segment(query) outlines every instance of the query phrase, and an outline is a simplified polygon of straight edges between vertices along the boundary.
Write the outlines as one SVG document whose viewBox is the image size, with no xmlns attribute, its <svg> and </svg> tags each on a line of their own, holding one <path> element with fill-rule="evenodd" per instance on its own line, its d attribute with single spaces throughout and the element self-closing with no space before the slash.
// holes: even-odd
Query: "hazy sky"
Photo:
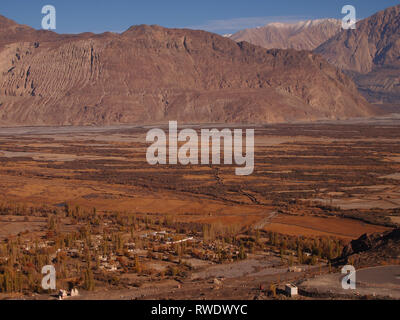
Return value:
<svg viewBox="0 0 400 320">
<path fill-rule="evenodd" d="M 282 21 L 293 21 L 320 18 L 342 18 L 341 8 L 348 3 L 356 7 L 357 13 L 357 19 L 365 18 L 378 11 L 394 5 L 400 4 L 398 0 L 289 0 L 196 0 L 144 0 L 140 1 L 130 0 L 114 0 L 110 1 L 98 0 L 1 0 L 0 5 L 0 14 L 23 24 L 29 25 L 37 29 L 41 28 L 42 15 L 41 10 L 44 5 L 54 5 L 56 9 L 57 25 L 57 33 L 76 33 L 88 31 L 98 33 L 106 31 L 122 32 L 132 25 L 143 24 L 156 24 L 167 27 L 190 28 L 202 29 L 219 33 L 231 33 L 240 29 L 264 25 L 269 22 Z"/>
</svg>

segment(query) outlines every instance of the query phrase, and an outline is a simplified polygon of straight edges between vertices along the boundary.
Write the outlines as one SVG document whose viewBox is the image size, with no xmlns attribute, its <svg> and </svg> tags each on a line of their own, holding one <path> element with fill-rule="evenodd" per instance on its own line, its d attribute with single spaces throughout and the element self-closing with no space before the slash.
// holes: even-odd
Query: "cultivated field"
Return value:
<svg viewBox="0 0 400 320">
<path fill-rule="evenodd" d="M 255 170 L 251 176 L 235 176 L 235 165 L 203 166 L 162 165 L 150 166 L 146 161 L 146 133 L 150 128 L 129 126 L 109 127 L 0 128 L 0 237 L 5 253 L 10 243 L 42 241 L 50 256 L 59 249 L 57 243 L 61 242 L 75 273 L 65 275 L 65 284 L 72 283 L 88 290 L 86 297 L 117 297 L 119 293 L 103 295 L 86 284 L 87 279 L 79 273 L 84 266 L 93 272 L 97 288 L 127 290 L 130 298 L 163 297 L 145 288 L 147 283 L 157 281 L 160 287 L 170 289 L 170 285 L 185 288 L 185 283 L 195 283 L 203 288 L 222 286 L 219 280 L 208 284 L 208 280 L 231 278 L 233 283 L 251 285 L 246 294 L 238 290 L 237 297 L 250 297 L 259 281 L 277 282 L 277 276 L 293 265 L 325 266 L 329 259 L 339 255 L 343 245 L 362 234 L 390 230 L 400 221 L 400 181 L 398 174 L 400 167 L 400 120 L 367 123 L 347 122 L 259 126 L 255 127 Z M 236 297 L 234 287 L 221 294 L 208 294 L 214 298 Z M 102 248 L 107 237 L 115 257 L 108 256 Z M 239 261 L 251 258 L 255 260 L 242 273 Z M 83 243 L 79 248 L 65 240 L 73 233 L 74 240 Z M 196 297 L 190 286 L 179 297 Z M 191 237 L 186 246 L 176 242 Z M 307 277 L 306 269 L 295 277 Z M 56 253 L 53 263 L 62 264 Z M 29 289 L 21 287 L 14 291 L 22 293 Z M 165 232 L 160 237 L 153 232 Z M 321 253 L 316 249 L 321 244 Z M 134 294 L 128 290 L 139 290 Z"/>
</svg>

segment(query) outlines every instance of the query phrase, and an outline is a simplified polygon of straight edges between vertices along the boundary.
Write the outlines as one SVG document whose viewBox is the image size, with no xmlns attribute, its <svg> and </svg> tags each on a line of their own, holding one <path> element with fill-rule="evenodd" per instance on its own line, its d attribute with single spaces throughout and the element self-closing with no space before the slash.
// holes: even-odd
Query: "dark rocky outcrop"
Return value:
<svg viewBox="0 0 400 320">
<path fill-rule="evenodd" d="M 365 234 L 355 240 L 352 240 L 343 250 L 341 257 L 336 259 L 335 263 L 342 264 L 352 263 L 357 266 L 371 266 L 381 264 L 382 262 L 400 259 L 400 228 L 399 228 L 383 233 L 369 234 Z"/>
</svg>

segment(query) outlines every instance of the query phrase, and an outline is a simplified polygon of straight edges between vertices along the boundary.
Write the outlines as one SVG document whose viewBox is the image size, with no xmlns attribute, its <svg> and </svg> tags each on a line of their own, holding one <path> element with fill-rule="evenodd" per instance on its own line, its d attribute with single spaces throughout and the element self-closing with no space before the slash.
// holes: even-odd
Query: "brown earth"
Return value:
<svg viewBox="0 0 400 320">
<path fill-rule="evenodd" d="M 318 56 L 306 51 L 284 50 L 267 50 L 244 42 L 239 43 L 217 35 L 201 31 L 174 29 L 143 25 L 132 27 L 122 34 L 110 33 L 99 34 L 59 35 L 55 33 L 35 30 L 0 17 L 0 124 L 10 125 L 23 124 L 48 125 L 138 123 L 152 123 L 173 120 L 196 123 L 213 122 L 244 123 L 261 123 L 299 120 L 336 119 L 371 116 L 375 114 L 349 78 Z"/>
<path fill-rule="evenodd" d="M 299 124 L 295 125 L 274 125 L 256 128 L 255 170 L 253 175 L 243 177 L 234 175 L 234 166 L 150 166 L 145 159 L 145 129 L 129 126 L 110 128 L 8 128 L 0 129 L 0 203 L 19 203 L 29 206 L 61 206 L 65 202 L 91 210 L 94 206 L 101 212 L 130 212 L 171 217 L 183 223 L 226 225 L 246 228 L 256 225 L 261 229 L 292 235 L 339 237 L 348 241 L 365 233 L 382 232 L 392 225 L 398 215 L 395 208 L 400 208 L 400 181 L 391 178 L 391 174 L 398 172 L 400 165 L 396 157 L 400 152 L 400 148 L 397 142 L 400 128 L 393 124 L 347 125 Z M 363 209 L 347 209 L 345 204 L 354 200 L 367 204 Z M 381 207 L 384 202 L 391 202 L 394 209 Z"/>
<path fill-rule="evenodd" d="M 385 232 L 388 228 L 369 225 L 359 221 L 353 220 L 347 220 L 336 218 L 319 217 L 309 216 L 299 216 L 279 215 L 270 221 L 272 222 L 265 227 L 266 231 L 278 232 L 295 236 L 338 236 L 344 239 L 353 239 L 363 234 L 363 232 L 375 232 L 379 230 Z"/>
</svg>

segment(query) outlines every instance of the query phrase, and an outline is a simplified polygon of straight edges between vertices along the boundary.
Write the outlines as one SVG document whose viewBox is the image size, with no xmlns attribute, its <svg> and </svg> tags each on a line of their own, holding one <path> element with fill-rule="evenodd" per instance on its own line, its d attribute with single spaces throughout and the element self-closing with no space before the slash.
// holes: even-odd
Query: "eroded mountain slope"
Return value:
<svg viewBox="0 0 400 320">
<path fill-rule="evenodd" d="M 373 115 L 368 103 L 359 95 L 353 82 L 347 77 L 320 57 L 306 51 L 284 50 L 267 50 L 244 42 L 239 43 L 208 32 L 141 25 L 132 27 L 122 34 L 108 33 L 102 34 L 60 35 L 50 32 L 38 31 L 25 27 L 10 38 L 0 34 L 0 123 L 5 124 L 65 125 L 74 124 L 153 123 L 174 119 L 183 122 L 271 122 L 300 120 L 333 119 Z"/>
</svg>

